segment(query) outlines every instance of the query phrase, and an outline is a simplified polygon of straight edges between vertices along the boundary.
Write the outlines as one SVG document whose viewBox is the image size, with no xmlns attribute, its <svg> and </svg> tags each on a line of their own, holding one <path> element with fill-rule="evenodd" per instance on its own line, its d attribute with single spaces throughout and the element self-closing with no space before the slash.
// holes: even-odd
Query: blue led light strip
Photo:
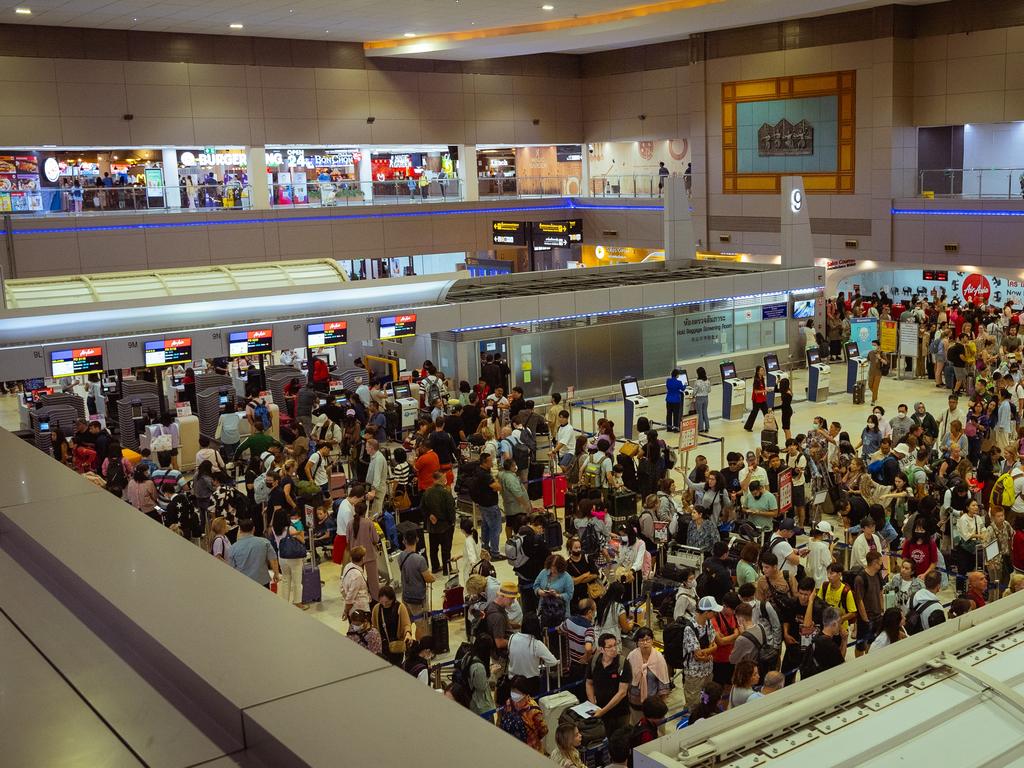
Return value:
<svg viewBox="0 0 1024 768">
<path fill-rule="evenodd" d="M 892 208 L 890 212 L 892 216 L 974 216 L 997 217 L 1024 217 L 1024 209 L 1018 210 L 980 210 L 958 209 L 902 209 Z"/>
<path fill-rule="evenodd" d="M 726 299 L 760 298 L 784 295 L 799 295 L 821 292 L 824 288 L 819 286 L 767 292 L 735 296 L 651 305 L 640 307 L 585 313 L 528 320 L 507 321 L 499 323 L 473 326 L 451 329 L 451 333 L 463 333 L 473 331 L 490 330 L 512 325 L 532 323 L 541 323 L 580 319 L 593 317 L 630 314 L 660 309 L 668 309 Z"/>
<path fill-rule="evenodd" d="M 115 231 L 136 231 L 215 226 L 266 224 L 284 224 L 314 222 L 343 222 L 348 220 L 381 219 L 408 217 L 465 215 L 470 214 L 505 214 L 511 212 L 527 213 L 545 211 L 579 210 L 638 211 L 662 211 L 662 206 L 644 205 L 636 206 L 580 204 L 570 198 L 564 198 L 560 203 L 524 207 L 477 208 L 430 211 L 417 210 L 340 215 L 312 215 L 281 218 L 246 218 L 242 219 L 228 218 L 218 221 L 156 222 L 133 224 L 58 227 L 18 230 L 14 230 L 13 235 L 58 234 Z"/>
</svg>

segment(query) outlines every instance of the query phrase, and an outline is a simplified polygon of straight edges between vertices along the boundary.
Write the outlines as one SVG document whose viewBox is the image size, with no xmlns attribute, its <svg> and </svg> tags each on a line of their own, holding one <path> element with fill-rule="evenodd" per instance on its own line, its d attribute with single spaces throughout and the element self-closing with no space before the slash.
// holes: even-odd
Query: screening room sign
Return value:
<svg viewBox="0 0 1024 768">
<path fill-rule="evenodd" d="M 791 510 L 793 505 L 792 497 L 793 495 L 793 481 L 791 469 L 786 469 L 778 475 L 778 501 L 780 514 L 783 515 Z"/>
<path fill-rule="evenodd" d="M 683 417 L 680 423 L 679 442 L 679 450 L 685 451 L 689 451 L 693 449 L 697 446 L 698 438 L 697 416 L 696 414 Z"/>
</svg>

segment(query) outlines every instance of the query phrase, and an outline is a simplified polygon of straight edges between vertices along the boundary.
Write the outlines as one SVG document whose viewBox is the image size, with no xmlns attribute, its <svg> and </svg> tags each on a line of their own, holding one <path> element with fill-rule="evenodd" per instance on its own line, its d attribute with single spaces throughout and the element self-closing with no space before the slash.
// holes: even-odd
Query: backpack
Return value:
<svg viewBox="0 0 1024 768">
<path fill-rule="evenodd" d="M 443 394 L 439 379 L 433 376 L 428 376 L 421 383 L 425 385 L 424 405 L 428 410 L 432 408 L 434 403 L 437 399 L 442 398 Z"/>
<path fill-rule="evenodd" d="M 504 553 L 507 561 L 511 564 L 514 570 L 519 569 L 528 561 L 529 557 L 525 552 L 524 541 L 522 535 L 517 535 L 507 540 L 504 549 Z"/>
<path fill-rule="evenodd" d="M 254 421 L 257 421 L 262 424 L 264 430 L 271 428 L 271 419 L 269 409 L 264 400 L 262 400 L 254 406 L 253 413 Z"/>
<path fill-rule="evenodd" d="M 856 578 L 865 572 L 862 566 L 857 566 L 855 567 L 843 572 L 842 579 L 845 586 L 852 590 L 855 586 Z"/>
<path fill-rule="evenodd" d="M 584 554 L 590 556 L 595 556 L 600 552 L 601 546 L 601 538 L 598 532 L 596 523 L 592 520 L 589 520 L 580 533 L 580 537 L 581 547 Z"/>
<path fill-rule="evenodd" d="M 851 591 L 850 586 L 844 582 L 841 587 L 841 593 L 838 606 L 835 606 L 841 615 L 846 612 L 845 608 L 847 595 L 849 595 Z M 818 595 L 822 601 L 828 605 L 830 605 L 827 600 L 826 597 L 828 591 L 829 583 L 826 581 L 819 590 Z"/>
<path fill-rule="evenodd" d="M 596 453 L 588 457 L 579 474 L 579 486 L 586 489 L 597 489 L 603 486 L 602 470 L 603 462 L 603 454 L 601 454 L 602 458 L 595 464 L 593 458 L 599 454 Z"/>
<path fill-rule="evenodd" d="M 781 647 L 782 632 L 781 621 L 776 610 L 776 620 L 779 622 L 777 626 L 773 624 L 769 611 L 769 606 L 763 601 L 757 604 L 757 624 L 763 629 L 765 640 L 760 649 L 760 659 L 769 660 L 775 657 Z"/>
<path fill-rule="evenodd" d="M 929 344 L 928 350 L 930 355 L 938 355 L 940 351 L 941 347 L 941 337 L 937 337 L 932 339 L 932 340 Z"/>
<path fill-rule="evenodd" d="M 462 647 L 456 653 L 456 663 L 453 668 L 452 680 L 467 690 L 471 690 L 470 683 L 470 675 L 473 662 L 480 663 L 476 656 L 471 652 L 472 648 L 467 644 L 462 644 L 468 647 L 460 657 L 459 652 L 463 650 Z"/>
<path fill-rule="evenodd" d="M 683 616 L 666 626 L 663 632 L 663 654 L 667 663 L 674 669 L 682 669 L 688 657 L 684 650 L 685 627 L 689 626 L 696 634 L 696 625 L 689 619 Z"/>
<path fill-rule="evenodd" d="M 269 498 L 269 490 L 266 484 L 266 472 L 254 478 L 253 487 L 254 503 L 261 505 L 266 503 Z"/>
<path fill-rule="evenodd" d="M 1014 479 L 1011 473 L 1007 472 L 1000 475 L 995 482 L 991 495 L 991 502 L 1008 508 L 1014 504 L 1017 495 L 1014 488 Z"/>
<path fill-rule="evenodd" d="M 523 441 L 510 438 L 510 442 L 512 449 L 512 457 L 519 469 L 527 469 L 531 461 L 531 453 L 530 449 Z"/>
<path fill-rule="evenodd" d="M 128 478 L 124 467 L 124 463 L 122 459 L 109 460 L 105 477 L 106 485 L 106 489 L 117 495 L 124 491 L 128 483 Z"/>
<path fill-rule="evenodd" d="M 178 524 L 186 538 L 194 538 L 200 535 L 202 524 L 200 516 L 188 494 L 180 492 L 173 496 L 168 504 L 165 516 L 167 525 Z"/>
<path fill-rule="evenodd" d="M 275 459 L 274 455 L 269 451 L 265 451 L 260 454 L 260 461 L 264 471 L 268 471 L 273 466 Z"/>
<path fill-rule="evenodd" d="M 562 624 L 566 617 L 565 602 L 561 597 L 554 597 L 546 595 L 540 598 L 539 602 L 537 615 L 542 627 L 546 629 L 558 626 Z"/>
<path fill-rule="evenodd" d="M 742 633 L 741 635 L 752 643 L 754 647 L 753 655 L 750 660 L 755 661 L 760 659 L 762 649 L 766 646 L 768 638 L 767 630 L 759 624 L 754 625 L 762 630 L 762 637 L 758 638 L 754 633 L 749 630 Z"/>
<path fill-rule="evenodd" d="M 905 615 L 904 624 L 905 629 L 909 635 L 917 634 L 925 629 L 923 617 L 924 612 L 931 606 L 939 604 L 939 600 L 925 600 L 918 604 L 909 605 Z"/>
<path fill-rule="evenodd" d="M 803 654 L 800 666 L 800 671 L 801 681 L 809 678 L 821 671 L 821 667 L 816 657 L 816 649 L 819 638 L 815 638 L 815 640 L 803 650 Z"/>
<path fill-rule="evenodd" d="M 536 453 L 537 448 L 536 435 L 524 424 L 520 426 L 520 441 L 525 444 L 529 451 L 531 459 Z"/>
<path fill-rule="evenodd" d="M 509 700 L 499 711 L 499 728 L 525 744 L 527 740 L 527 728 L 524 716 L 524 712 L 532 710 L 540 711 L 540 707 L 535 704 L 528 705 L 521 711 Z"/>
</svg>

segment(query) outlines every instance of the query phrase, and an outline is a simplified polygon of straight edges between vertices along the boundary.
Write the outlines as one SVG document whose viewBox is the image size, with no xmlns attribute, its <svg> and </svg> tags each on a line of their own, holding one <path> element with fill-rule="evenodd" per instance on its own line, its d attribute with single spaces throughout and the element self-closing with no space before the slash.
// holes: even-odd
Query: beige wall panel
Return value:
<svg viewBox="0 0 1024 768">
<path fill-rule="evenodd" d="M 992 91 L 969 94 L 950 94 L 947 98 L 947 120 L 952 124 L 995 122 L 1002 120 L 1004 113 L 1004 91 Z"/>
<path fill-rule="evenodd" d="M 369 92 L 369 114 L 380 120 L 404 119 L 409 120 L 418 118 L 416 96 L 392 90 L 374 90 Z"/>
<path fill-rule="evenodd" d="M 371 126 L 367 124 L 365 119 L 347 119 L 343 120 L 335 119 L 326 120 L 322 119 L 318 121 L 320 141 L 325 143 L 344 144 L 350 143 L 355 144 L 368 143 L 371 139 Z"/>
<path fill-rule="evenodd" d="M 48 82 L 56 80 L 56 67 L 53 59 L 9 56 L 0 56 L 0 81 L 31 82 Z"/>
<path fill-rule="evenodd" d="M 129 128 L 132 144 L 138 146 L 157 145 L 187 145 L 195 143 L 193 121 L 191 117 L 141 117 L 136 116 L 133 121 L 124 123 Z M 108 141 L 100 141 L 100 145 L 112 143 Z"/>
<path fill-rule="evenodd" d="M 313 118 L 317 117 L 316 91 L 309 88 L 273 88 L 263 87 L 263 105 L 264 115 L 268 118 Z"/>
<path fill-rule="evenodd" d="M 461 144 L 466 143 L 465 122 L 460 120 L 425 119 L 420 121 L 420 140 L 426 144 Z"/>
<path fill-rule="evenodd" d="M 428 218 L 422 217 L 412 217 L 408 218 L 398 218 L 390 220 L 384 232 L 386 249 L 407 248 L 414 248 L 420 245 L 426 245 L 433 246 L 433 233 L 432 226 Z"/>
<path fill-rule="evenodd" d="M 146 234 L 146 269 L 160 269 L 189 264 L 200 264 L 221 263 L 221 254 L 217 254 L 216 262 L 211 257 L 209 233 L 206 228 L 180 228 Z"/>
<path fill-rule="evenodd" d="M 390 221 L 365 219 L 354 219 L 350 220 L 340 219 L 331 223 L 332 243 L 332 250 L 339 253 L 354 253 L 367 250 L 378 250 L 384 248 L 384 240 L 385 222 L 390 226 Z"/>
<path fill-rule="evenodd" d="M 1006 60 L 1005 55 L 982 56 L 960 59 L 951 59 L 948 64 L 947 81 L 947 93 L 952 94 L 974 93 L 981 89 L 988 91 L 1002 90 L 1005 86 Z"/>
<path fill-rule="evenodd" d="M 18 238 L 16 248 L 17 277 L 26 277 L 48 275 L 81 274 L 83 270 L 79 257 L 77 236 L 55 235 L 38 235 L 38 236 Z"/>
<path fill-rule="evenodd" d="M 609 94 L 609 115 L 611 120 L 624 119 L 635 119 L 638 115 L 643 113 L 643 98 L 642 91 L 637 90 L 630 92 L 617 92 Z"/>
<path fill-rule="evenodd" d="M 121 117 L 102 118 L 104 117 L 80 118 L 62 118 L 60 122 L 61 142 L 50 141 L 41 143 L 58 143 L 74 146 L 91 146 L 132 145 L 132 135 L 130 129 L 132 123 L 124 121 Z M 1 135 L 8 136 L 7 130 Z M 38 138 L 33 138 L 34 142 L 41 140 Z"/>
<path fill-rule="evenodd" d="M 465 119 L 463 93 L 438 92 L 436 93 L 419 93 L 419 116 L 422 122 L 433 120 L 443 120 L 452 121 Z"/>
<path fill-rule="evenodd" d="M 362 70 L 327 68 L 318 68 L 314 70 L 315 84 L 316 89 L 341 90 L 357 90 L 364 91 L 368 90 L 367 70 Z"/>
<path fill-rule="evenodd" d="M 298 256 L 319 252 L 325 252 L 329 253 L 332 249 L 332 228 L 330 222 L 303 222 L 305 223 L 290 225 L 282 224 L 278 226 L 280 246 L 280 253 L 283 257 Z"/>
<path fill-rule="evenodd" d="M 64 117 L 121 117 L 127 110 L 124 88 L 118 87 L 100 87 L 69 83 L 58 83 L 58 102 L 60 114 Z"/>
<path fill-rule="evenodd" d="M 248 255 L 248 261 L 258 262 L 266 260 L 266 246 L 262 227 L 240 225 L 228 227 L 209 227 L 209 247 L 211 254 L 215 254 L 218 264 L 221 260 L 234 260 L 240 256 Z"/>
<path fill-rule="evenodd" d="M 513 96 L 514 117 L 515 121 L 530 121 L 547 117 L 552 120 L 555 116 L 551 110 L 552 101 L 549 97 L 531 94 Z"/>
<path fill-rule="evenodd" d="M 419 84 L 418 73 L 414 72 L 367 70 L 367 86 L 369 90 L 392 91 L 403 91 L 407 92 L 419 90 Z"/>
<path fill-rule="evenodd" d="M 873 61 L 873 46 L 871 40 L 852 42 L 833 45 L 831 53 L 832 67 L 836 70 L 856 69 L 872 65 Z"/>
<path fill-rule="evenodd" d="M 216 117 L 204 118 L 198 117 L 193 119 L 194 135 L 196 143 L 201 146 L 252 146 L 250 127 L 250 121 L 245 117 Z"/>
<path fill-rule="evenodd" d="M 55 59 L 55 78 L 60 82 L 91 83 L 99 83 L 108 84 L 125 82 L 124 63 L 119 61 L 62 59 Z"/>
<path fill-rule="evenodd" d="M 124 69 L 126 82 L 135 84 L 154 85 L 189 85 L 189 79 L 188 64 L 171 62 L 131 62 L 126 64 Z"/>
<path fill-rule="evenodd" d="M 265 88 L 296 89 L 312 89 L 316 87 L 315 69 L 298 67 L 283 67 L 261 66 L 259 70 L 260 80 L 258 84 Z M 250 82 L 249 86 L 257 83 Z"/>
<path fill-rule="evenodd" d="M 644 90 L 649 90 L 675 87 L 676 83 L 678 68 L 662 68 L 664 69 L 647 70 L 642 73 L 642 86 Z"/>
<path fill-rule="evenodd" d="M 643 74 L 639 72 L 626 73 L 611 75 L 605 79 L 605 90 L 609 93 L 630 93 L 637 92 L 643 89 Z"/>
<path fill-rule="evenodd" d="M 1004 116 L 1004 120 L 1009 121 L 1019 121 L 1024 120 L 1024 90 L 1007 90 L 1005 93 Z"/>
<path fill-rule="evenodd" d="M 364 120 L 372 114 L 370 110 L 370 99 L 367 92 L 356 90 L 324 90 L 320 89 L 315 92 L 317 114 L 320 119 L 339 119 Z"/>
<path fill-rule="evenodd" d="M 247 87 L 246 91 L 249 113 L 249 118 L 264 118 L 264 101 L 262 89 L 257 87 Z"/>
<path fill-rule="evenodd" d="M 733 79 L 758 79 L 785 75 L 785 51 L 772 51 L 735 57 L 740 73 L 739 77 Z"/>
<path fill-rule="evenodd" d="M 931 61 L 940 61 L 944 62 L 947 60 L 949 47 L 947 35 L 937 35 L 915 38 L 913 42 L 914 58 L 914 62 Z"/>
<path fill-rule="evenodd" d="M 189 83 L 194 86 L 230 86 L 244 89 L 246 85 L 245 67 L 239 65 L 219 64 L 191 64 L 187 64 Z"/>
<path fill-rule="evenodd" d="M 947 96 L 941 96 L 914 97 L 913 102 L 914 125 L 923 126 L 947 125 L 946 114 L 946 106 Z"/>
<path fill-rule="evenodd" d="M 40 144 L 63 144 L 74 143 L 64 139 L 63 124 L 73 122 L 78 119 L 60 120 L 50 116 L 38 117 L 14 116 L 0 116 L 0 136 L 4 137 L 5 144 L 16 146 L 34 146 Z"/>
<path fill-rule="evenodd" d="M 513 142 L 515 135 L 514 121 L 510 120 L 482 120 L 478 119 L 476 127 L 477 133 L 476 140 L 477 144 L 492 144 L 508 142 Z"/>
<path fill-rule="evenodd" d="M 119 271 L 133 269 L 146 259 L 146 235 L 142 232 L 122 232 L 112 233 L 107 232 L 91 233 L 80 233 L 78 238 L 81 267 L 85 273 Z"/>
<path fill-rule="evenodd" d="M 832 46 L 817 46 L 816 47 L 791 49 L 784 52 L 785 70 L 785 75 L 801 75 L 832 71 L 836 68 L 832 61 Z"/>
<path fill-rule="evenodd" d="M 1005 86 L 1006 90 L 1024 89 L 1024 52 L 1018 53 L 1009 53 L 1006 56 L 1005 77 Z"/>
<path fill-rule="evenodd" d="M 134 114 L 136 118 L 143 117 L 192 117 L 189 87 L 177 85 L 138 85 L 128 84 L 125 88 L 127 99 L 127 111 Z"/>
<path fill-rule="evenodd" d="M 424 72 L 418 74 L 418 88 L 421 93 L 464 93 L 464 79 L 462 73 L 438 73 Z"/>
<path fill-rule="evenodd" d="M 585 96 L 582 100 L 583 119 L 588 122 L 606 121 L 610 118 L 609 97 L 604 93 Z"/>
<path fill-rule="evenodd" d="M 265 131 L 264 141 L 271 144 L 282 143 L 319 143 L 318 124 L 314 118 L 267 118 L 261 121 Z"/>
<path fill-rule="evenodd" d="M 478 93 L 474 95 L 475 109 L 475 118 L 479 121 L 510 121 L 514 119 L 514 109 L 512 97 L 489 93 Z"/>
<path fill-rule="evenodd" d="M 1007 52 L 1024 52 L 1024 26 L 1015 26 L 1006 29 L 1007 40 L 1006 45 Z"/>
<path fill-rule="evenodd" d="M 513 77 L 504 75 L 473 74 L 473 91 L 478 94 L 482 93 L 511 95 L 514 91 Z"/>
<path fill-rule="evenodd" d="M 30 83 L 0 82 L 0 116 L 56 116 L 58 112 L 58 94 L 56 84 L 52 83 Z"/>
<path fill-rule="evenodd" d="M 976 30 L 968 34 L 953 34 L 948 36 L 948 42 L 947 55 L 950 60 L 955 59 L 1005 53 L 1007 37 L 1005 28 L 1001 29 Z"/>
<path fill-rule="evenodd" d="M 246 89 L 230 86 L 192 86 L 190 90 L 192 111 L 196 118 L 249 118 L 249 103 Z"/>
<path fill-rule="evenodd" d="M 641 109 L 648 117 L 666 115 L 675 115 L 677 111 L 676 91 L 674 87 L 641 91 L 642 98 Z"/>
<path fill-rule="evenodd" d="M 372 142 L 376 143 L 387 144 L 415 143 L 421 141 L 420 134 L 420 123 L 419 119 L 393 120 L 382 120 L 378 118 L 370 127 Z"/>
</svg>

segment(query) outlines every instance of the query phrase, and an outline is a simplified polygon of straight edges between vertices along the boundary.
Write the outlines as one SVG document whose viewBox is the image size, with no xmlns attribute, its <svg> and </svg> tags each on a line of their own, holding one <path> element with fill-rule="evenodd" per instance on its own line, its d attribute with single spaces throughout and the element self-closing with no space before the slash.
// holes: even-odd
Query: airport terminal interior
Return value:
<svg viewBox="0 0 1024 768">
<path fill-rule="evenodd" d="M 0 8 L 0 760 L 5 767 L 390 765 L 597 768 L 821 768 L 930 760 L 938 765 L 1024 767 L 1024 91 L 1024 0 L 794 0 L 780 5 L 733 0 L 433 0 L 162 3 L 31 0 Z"/>
</svg>

